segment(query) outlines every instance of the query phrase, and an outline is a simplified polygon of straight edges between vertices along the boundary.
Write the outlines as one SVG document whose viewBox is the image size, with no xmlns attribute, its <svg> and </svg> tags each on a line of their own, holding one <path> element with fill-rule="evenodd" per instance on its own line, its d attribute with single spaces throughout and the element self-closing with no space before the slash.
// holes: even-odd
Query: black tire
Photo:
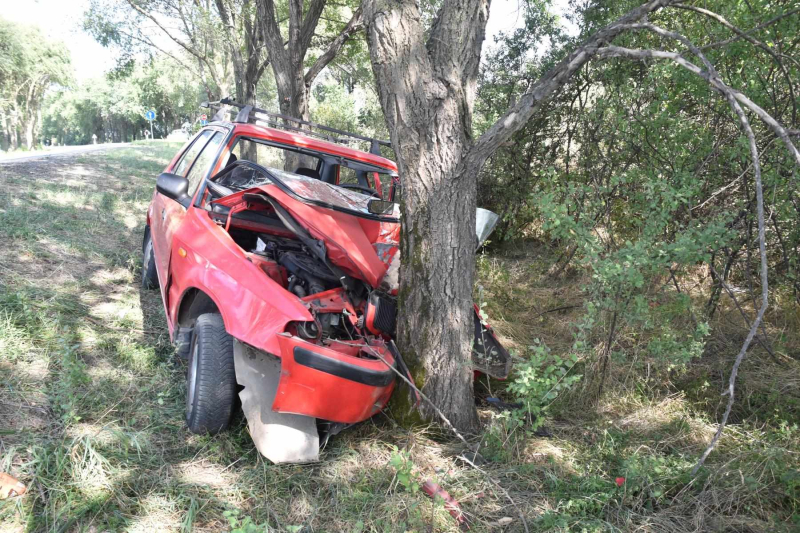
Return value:
<svg viewBox="0 0 800 533">
<path fill-rule="evenodd" d="M 215 434 L 226 429 L 230 423 L 236 402 L 237 390 L 233 354 L 233 338 L 226 332 L 221 315 L 214 313 L 200 315 L 196 321 L 189 356 L 187 376 L 186 419 L 189 430 L 196 434 Z"/>
<path fill-rule="evenodd" d="M 146 227 L 143 243 L 143 254 L 142 277 L 141 283 L 143 288 L 148 290 L 157 288 L 159 285 L 153 250 L 153 244 L 149 227 Z"/>
</svg>

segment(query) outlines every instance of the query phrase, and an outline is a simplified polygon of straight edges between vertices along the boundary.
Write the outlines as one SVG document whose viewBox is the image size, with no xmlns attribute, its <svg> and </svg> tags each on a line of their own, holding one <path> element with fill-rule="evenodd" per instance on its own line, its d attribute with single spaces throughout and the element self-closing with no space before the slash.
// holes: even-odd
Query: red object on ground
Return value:
<svg viewBox="0 0 800 533">
<path fill-rule="evenodd" d="M 616 478 L 615 479 L 615 483 L 616 483 L 618 487 L 622 487 L 626 480 L 626 478 L 622 477 L 618 477 Z"/>
<path fill-rule="evenodd" d="M 445 507 L 458 523 L 465 529 L 469 529 L 469 525 L 459 503 L 446 491 L 438 484 L 428 480 L 422 486 L 423 491 L 434 500 L 437 496 L 443 498 Z"/>
<path fill-rule="evenodd" d="M 8 474 L 0 472 L 0 499 L 5 499 L 17 496 L 23 496 L 27 491 L 26 486 L 15 478 Z"/>
</svg>

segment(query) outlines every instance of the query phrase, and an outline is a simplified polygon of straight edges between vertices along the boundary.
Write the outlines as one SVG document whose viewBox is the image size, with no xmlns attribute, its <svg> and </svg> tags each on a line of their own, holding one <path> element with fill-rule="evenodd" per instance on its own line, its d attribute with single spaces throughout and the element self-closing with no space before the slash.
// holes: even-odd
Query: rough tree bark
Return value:
<svg viewBox="0 0 800 533">
<path fill-rule="evenodd" d="M 362 28 L 361 8 L 355 11 L 351 19 L 340 32 L 328 45 L 325 51 L 306 72 L 304 64 L 305 59 L 327 0 L 311 0 L 304 12 L 304 0 L 289 0 L 289 13 L 288 41 L 284 40 L 276 14 L 273 0 L 256 0 L 258 28 L 267 47 L 271 66 L 275 77 L 281 113 L 304 120 L 309 120 L 309 90 L 313 82 L 319 74 L 335 57 L 349 38 Z"/>
<path fill-rule="evenodd" d="M 477 176 L 488 157 L 526 123 L 539 107 L 593 56 L 598 47 L 622 31 L 621 25 L 637 20 L 667 4 L 671 0 L 652 0 L 603 29 L 543 76 L 510 110 L 476 141 L 471 134 L 472 108 L 476 91 L 478 68 L 490 0 L 445 0 L 427 34 L 414 0 L 367 0 L 363 3 L 371 60 L 381 104 L 388 125 L 403 180 L 400 312 L 398 328 L 399 347 L 413 369 L 416 381 L 459 430 L 470 431 L 477 427 L 471 364 L 472 290 L 474 274 L 474 240 Z M 423 406 L 423 415 L 429 419 L 433 414 Z"/>
<path fill-rule="evenodd" d="M 383 111 L 386 117 L 403 181 L 402 201 L 401 288 L 399 297 L 401 312 L 398 335 L 400 349 L 411 368 L 416 382 L 457 428 L 466 432 L 475 429 L 478 421 L 473 399 L 471 360 L 472 284 L 474 269 L 475 214 L 477 189 L 476 174 L 462 173 L 459 169 L 472 144 L 471 125 L 481 46 L 489 9 L 489 1 L 445 2 L 426 43 L 424 25 L 415 1 L 367 0 L 364 5 L 369 47 Z M 423 406 L 423 413 L 430 416 L 429 407 Z"/>
<path fill-rule="evenodd" d="M 381 104 L 391 135 L 403 181 L 400 310 L 398 333 L 399 348 L 407 359 L 418 384 L 459 430 L 468 431 L 476 427 L 470 362 L 471 340 L 471 295 L 474 271 L 473 254 L 477 175 L 488 158 L 521 127 L 594 56 L 643 57 L 609 44 L 620 33 L 654 28 L 643 22 L 647 15 L 676 2 L 672 0 L 650 0 L 600 30 L 539 79 L 495 124 L 476 140 L 472 139 L 470 127 L 477 71 L 490 0 L 444 0 L 431 28 L 424 28 L 415 0 L 365 0 L 363 5 L 372 66 Z M 717 77 L 695 67 L 676 54 L 659 51 L 648 51 L 651 58 L 669 58 L 705 78 L 715 89 L 755 113 L 787 146 L 794 159 L 800 163 L 800 156 L 781 125 L 741 93 L 724 86 Z M 433 418 L 433 411 L 423 406 L 423 416 Z"/>
<path fill-rule="evenodd" d="M 341 31 L 329 44 L 325 52 L 319 57 L 308 71 L 305 70 L 305 59 L 321 15 L 326 4 L 326 0 L 311 0 L 304 13 L 304 0 L 289 0 L 289 11 L 288 41 L 285 42 L 277 19 L 273 0 L 256 0 L 258 26 L 267 48 L 270 62 L 276 82 L 280 113 L 306 121 L 310 119 L 309 98 L 310 87 L 318 75 L 335 57 L 349 38 L 362 28 L 361 8 L 357 9 L 350 20 Z M 284 164 L 287 170 L 294 170 L 300 166 L 308 166 L 298 154 L 287 154 Z M 290 124 L 296 127 L 303 124 Z"/>
</svg>

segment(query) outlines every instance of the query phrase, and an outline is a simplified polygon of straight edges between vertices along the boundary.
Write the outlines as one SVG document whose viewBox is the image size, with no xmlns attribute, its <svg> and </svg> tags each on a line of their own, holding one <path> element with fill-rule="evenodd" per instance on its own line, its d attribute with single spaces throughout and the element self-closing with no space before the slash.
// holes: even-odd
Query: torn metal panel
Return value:
<svg viewBox="0 0 800 533">
<path fill-rule="evenodd" d="M 243 410 L 248 422 L 248 428 L 256 447 L 263 456 L 275 463 L 305 463 L 319 460 L 319 438 L 315 418 L 301 415 L 273 412 L 272 407 L 278 386 L 281 370 L 281 363 L 279 359 L 254 349 L 238 341 L 234 341 L 234 359 L 237 382 L 245 388 L 239 393 Z"/>
<path fill-rule="evenodd" d="M 480 309 L 473 303 L 474 335 L 472 357 L 473 369 L 498 379 L 506 379 L 510 374 L 512 363 L 510 354 L 497 339 L 491 327 L 481 319 Z"/>
</svg>

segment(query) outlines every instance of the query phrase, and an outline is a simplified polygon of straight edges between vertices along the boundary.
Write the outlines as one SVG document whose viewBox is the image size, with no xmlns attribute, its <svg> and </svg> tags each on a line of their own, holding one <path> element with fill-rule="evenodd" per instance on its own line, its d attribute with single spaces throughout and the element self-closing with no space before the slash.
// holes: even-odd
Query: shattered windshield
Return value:
<svg viewBox="0 0 800 533">
<path fill-rule="evenodd" d="M 224 173 L 214 180 L 216 184 L 235 190 L 244 190 L 263 185 L 274 184 L 284 191 L 311 203 L 371 218 L 395 219 L 399 217 L 399 206 L 395 204 L 393 212 L 382 215 L 371 214 L 368 209 L 368 202 L 374 198 L 367 194 L 329 184 L 316 178 L 298 174 L 275 168 L 264 168 L 247 161 L 241 161 L 236 163 L 232 170 Z"/>
<path fill-rule="evenodd" d="M 366 194 L 329 184 L 317 179 L 273 168 L 267 169 L 296 194 L 304 199 L 320 201 L 341 208 L 358 211 L 363 214 L 370 214 L 366 207 L 371 196 Z"/>
</svg>

